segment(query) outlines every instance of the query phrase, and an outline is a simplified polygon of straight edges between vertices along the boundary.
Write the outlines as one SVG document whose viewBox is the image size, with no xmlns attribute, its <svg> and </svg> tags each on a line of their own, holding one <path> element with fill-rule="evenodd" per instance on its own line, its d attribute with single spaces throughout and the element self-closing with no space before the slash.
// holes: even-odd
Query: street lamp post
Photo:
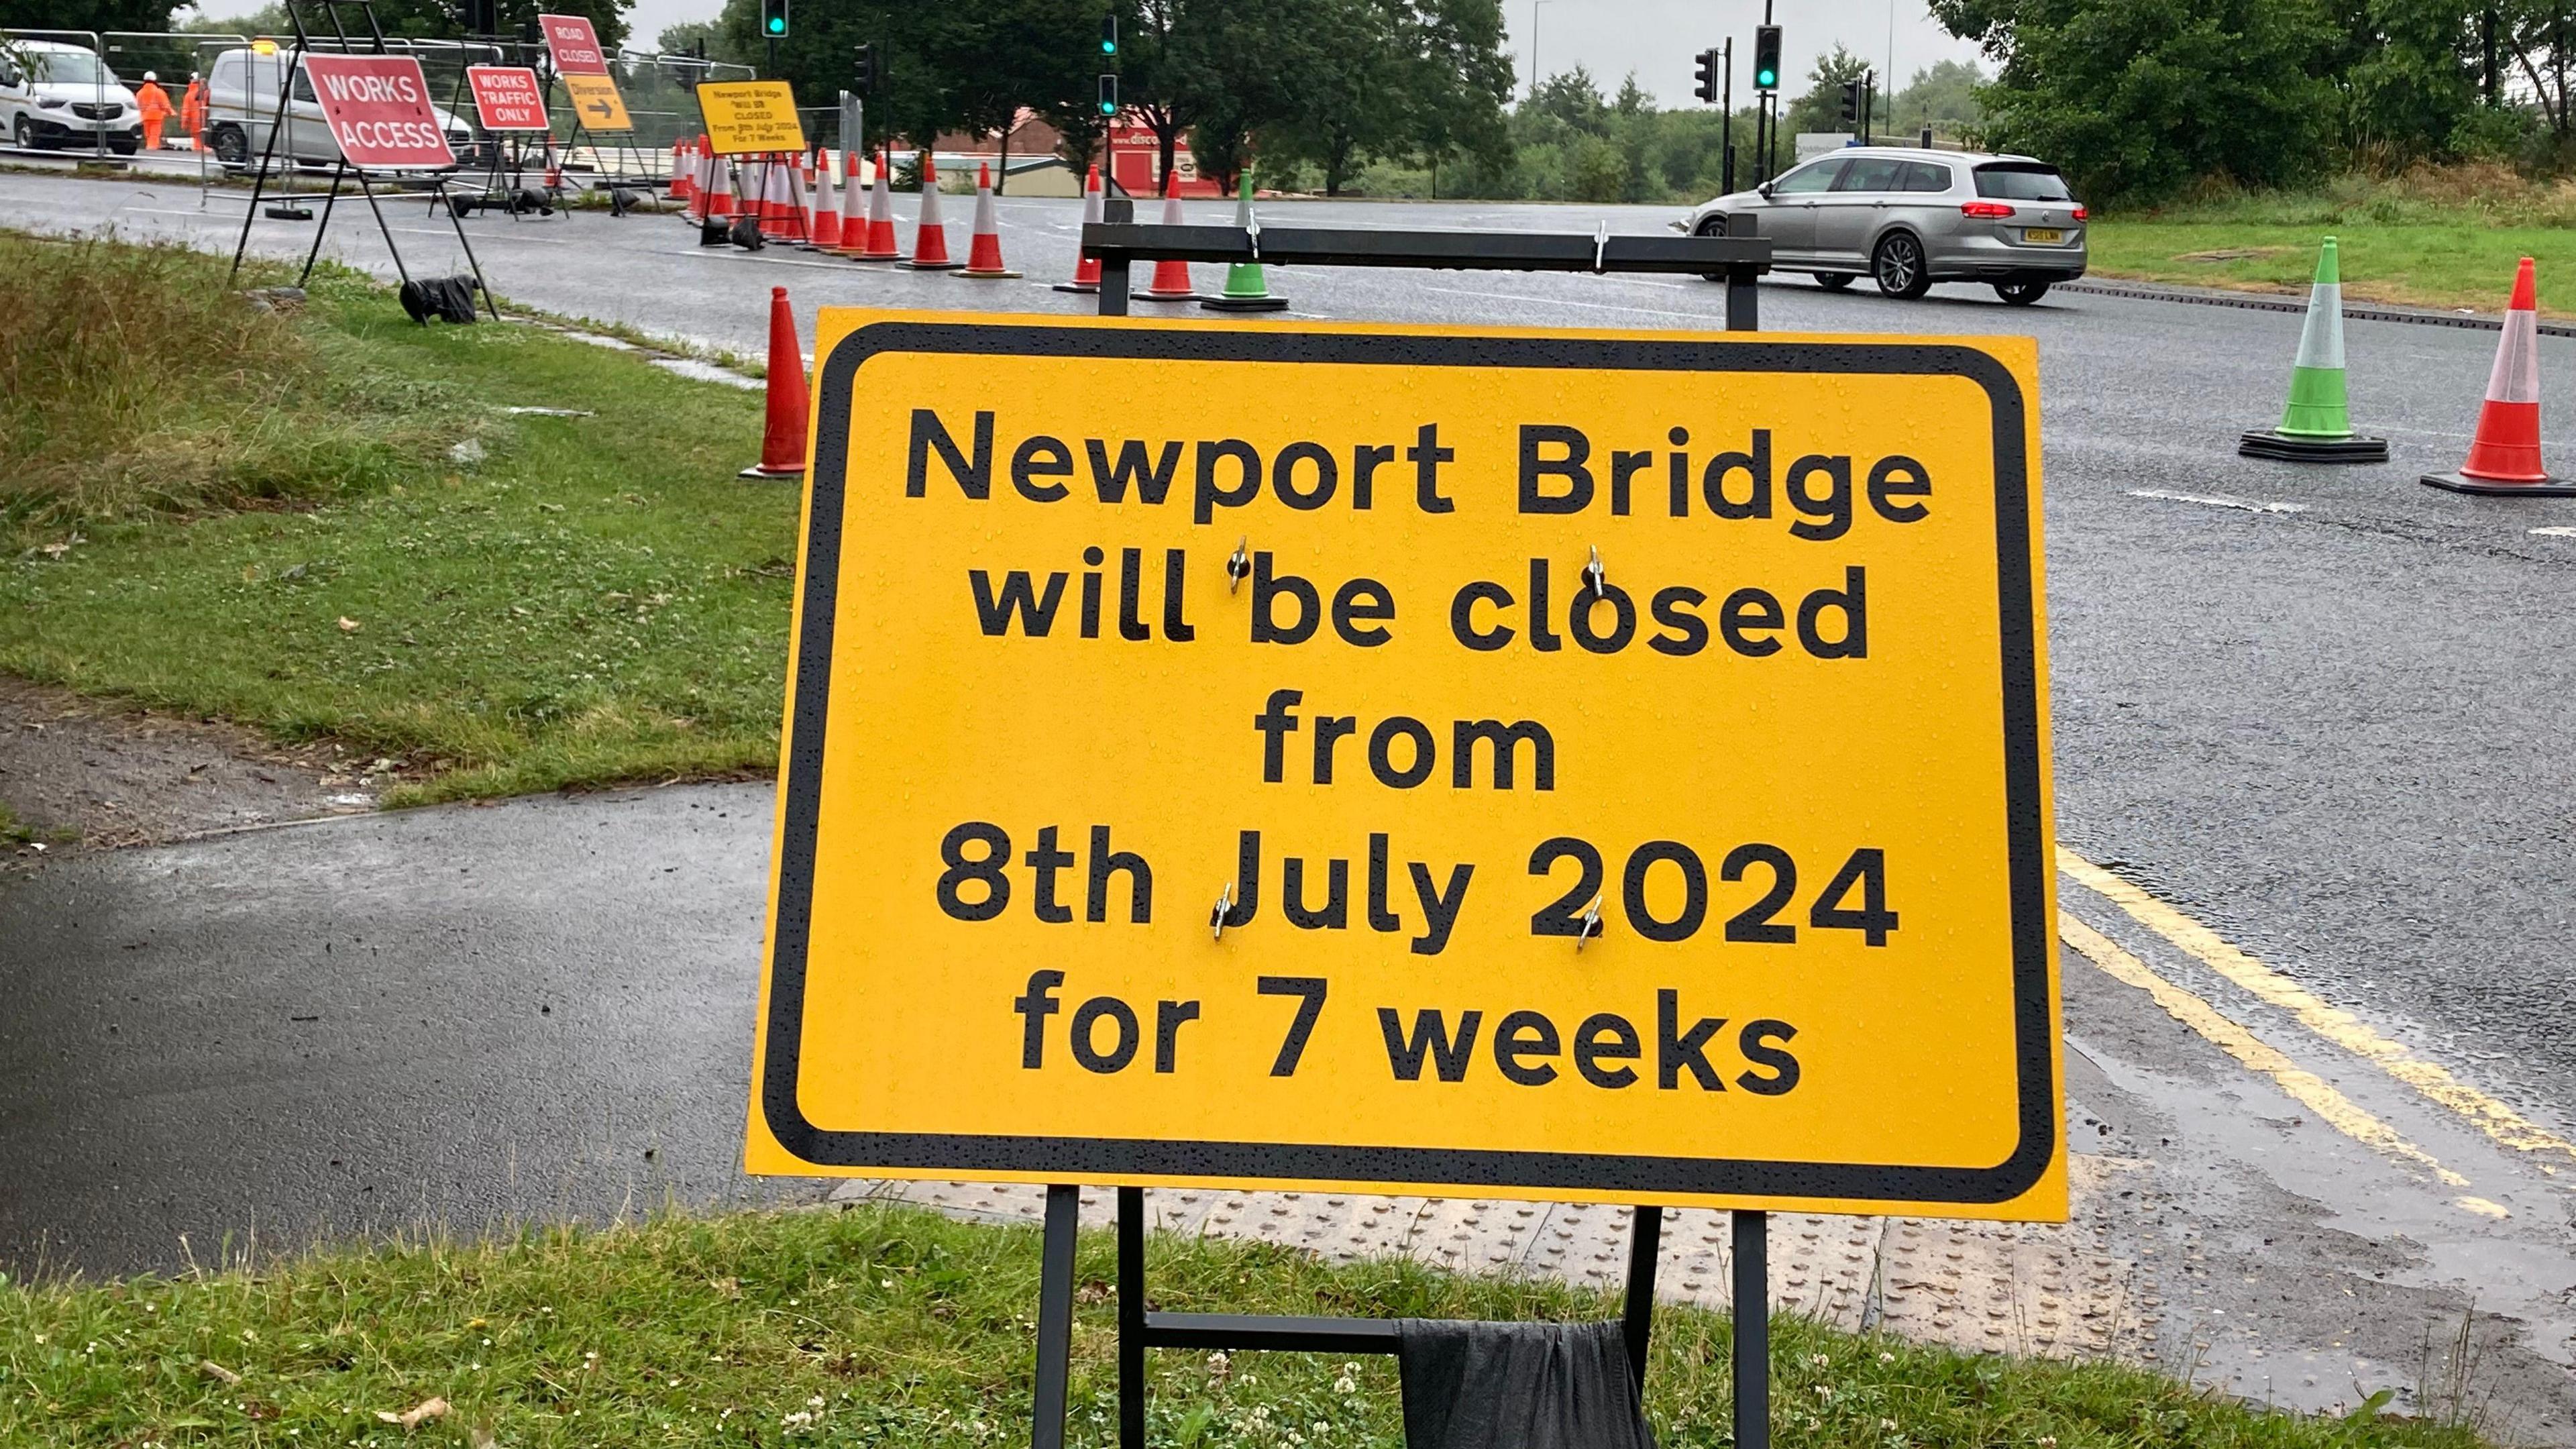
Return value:
<svg viewBox="0 0 2576 1449">
<path fill-rule="evenodd" d="M 1540 8 L 1550 0 L 1532 0 L 1533 19 L 1532 28 L 1532 71 L 1530 93 L 1534 100 L 1540 80 L 1539 51 Z"/>
</svg>

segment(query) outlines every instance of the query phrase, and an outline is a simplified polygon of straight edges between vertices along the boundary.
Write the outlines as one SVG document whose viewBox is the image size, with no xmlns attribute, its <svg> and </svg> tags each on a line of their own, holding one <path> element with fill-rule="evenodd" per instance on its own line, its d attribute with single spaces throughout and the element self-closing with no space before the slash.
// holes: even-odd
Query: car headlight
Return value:
<svg viewBox="0 0 2576 1449">
<path fill-rule="evenodd" d="M 59 110 L 65 108 L 68 102 L 60 98 L 52 97 L 44 97 L 37 100 L 37 104 L 40 109 L 51 110 Z"/>
</svg>

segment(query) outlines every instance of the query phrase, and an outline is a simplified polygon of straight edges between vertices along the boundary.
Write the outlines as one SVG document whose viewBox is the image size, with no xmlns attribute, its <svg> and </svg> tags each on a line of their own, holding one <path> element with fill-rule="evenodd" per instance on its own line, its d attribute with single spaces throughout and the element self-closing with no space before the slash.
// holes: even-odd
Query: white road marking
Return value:
<svg viewBox="0 0 2576 1449">
<path fill-rule="evenodd" d="M 2553 526 L 2536 528 L 2529 530 L 2531 536 L 2547 537 L 2576 538 L 2576 527 Z"/>
<path fill-rule="evenodd" d="M 2199 495 L 2151 489 L 2127 489 L 2128 496 L 2155 500 L 2179 502 L 2260 513 L 2299 513 L 2307 511 L 2307 506 L 2295 503 L 2249 500 L 2221 495 Z"/>
</svg>

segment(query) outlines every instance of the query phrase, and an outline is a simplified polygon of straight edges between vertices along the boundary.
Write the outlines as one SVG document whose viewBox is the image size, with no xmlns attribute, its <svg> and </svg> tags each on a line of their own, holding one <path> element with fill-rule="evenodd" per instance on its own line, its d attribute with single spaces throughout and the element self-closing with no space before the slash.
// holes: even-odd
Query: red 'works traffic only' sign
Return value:
<svg viewBox="0 0 2576 1449">
<path fill-rule="evenodd" d="M 558 74 L 608 75 L 610 70 L 591 20 L 585 16 L 541 14 L 539 18 L 545 39 Z"/>
<path fill-rule="evenodd" d="M 468 66 L 466 71 L 483 128 L 494 131 L 542 131 L 549 128 L 542 91 L 535 70 L 526 67 Z"/>
<path fill-rule="evenodd" d="M 432 104 L 419 61 L 407 56 L 308 54 L 304 60 L 331 135 L 350 164 L 365 169 L 442 168 L 457 164 Z"/>
</svg>

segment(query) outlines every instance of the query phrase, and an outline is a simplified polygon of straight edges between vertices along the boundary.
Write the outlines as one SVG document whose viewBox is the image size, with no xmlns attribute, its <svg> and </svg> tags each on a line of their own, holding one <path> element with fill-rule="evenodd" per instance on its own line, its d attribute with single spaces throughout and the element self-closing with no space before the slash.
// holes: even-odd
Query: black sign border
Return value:
<svg viewBox="0 0 2576 1449">
<path fill-rule="evenodd" d="M 1985 352 L 1942 344 L 1177 329 L 892 320 L 864 325 L 836 343 L 817 371 L 818 437 L 811 478 L 789 751 L 783 768 L 784 811 L 771 949 L 761 1113 L 778 1144 L 800 1160 L 825 1168 L 1036 1174 L 1052 1181 L 1118 1182 L 1154 1178 L 1443 1186 L 1501 1190 L 1994 1204 L 2020 1196 L 2043 1176 L 2058 1142 L 2048 930 L 2054 882 L 2044 810 L 2024 395 L 2013 374 Z M 894 353 L 1210 362 L 1324 362 L 1342 365 L 1966 376 L 1987 390 L 1992 415 L 2019 1141 L 2004 1161 L 1986 1168 L 1430 1148 L 1006 1135 L 824 1131 L 804 1117 L 797 1096 L 815 846 L 833 644 L 850 418 L 858 370 L 873 356 Z"/>
</svg>

